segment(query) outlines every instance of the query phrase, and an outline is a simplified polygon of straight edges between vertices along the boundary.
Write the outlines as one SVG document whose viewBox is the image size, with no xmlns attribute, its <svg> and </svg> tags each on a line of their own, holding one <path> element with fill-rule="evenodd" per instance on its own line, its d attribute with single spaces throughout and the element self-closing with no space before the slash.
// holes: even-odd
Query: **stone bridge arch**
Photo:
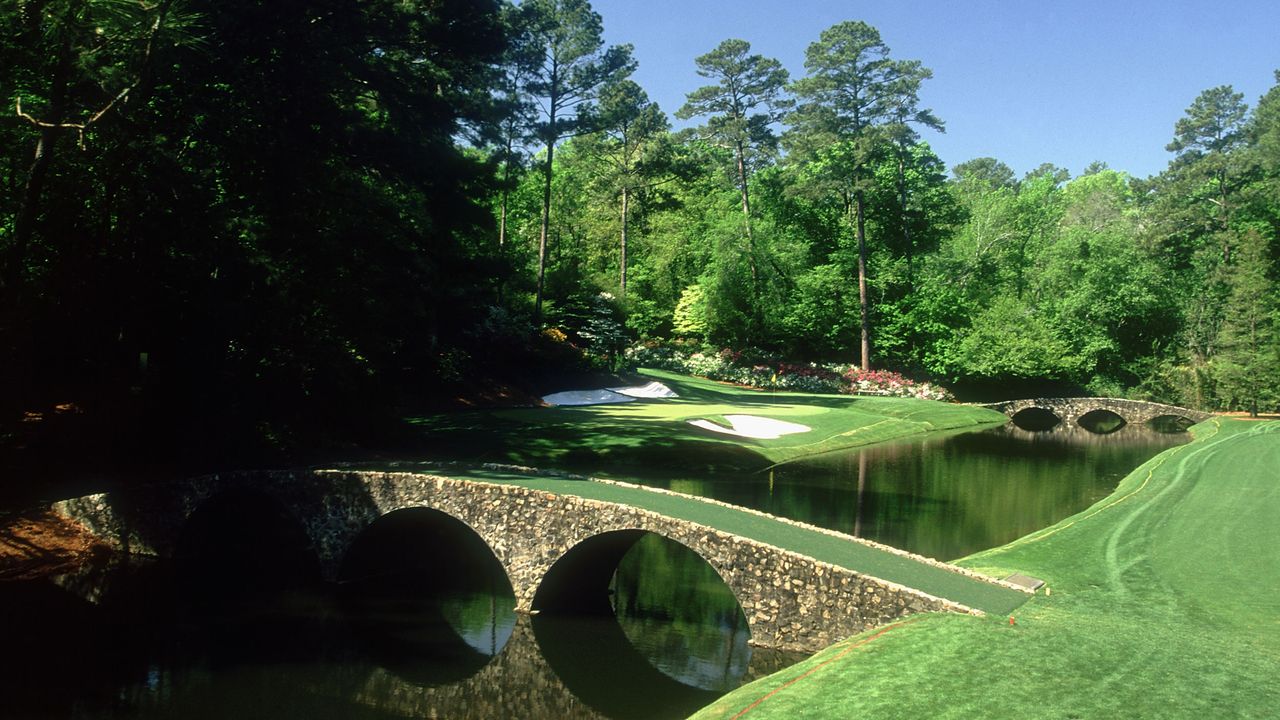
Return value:
<svg viewBox="0 0 1280 720">
<path fill-rule="evenodd" d="M 630 506 L 576 496 L 556 494 L 521 485 L 452 478 L 421 473 L 321 470 L 227 474 L 65 501 L 55 507 L 62 514 L 80 522 L 127 553 L 172 557 L 184 522 L 197 507 L 222 492 L 249 487 L 277 498 L 306 532 L 326 579 L 337 580 L 341 563 L 354 542 L 377 518 L 401 509 L 427 506 L 465 523 L 490 548 L 510 579 L 519 611 L 531 611 L 539 588 L 556 563 L 585 541 L 610 533 L 652 532 L 684 545 L 711 565 L 734 594 L 746 618 L 752 644 L 765 647 L 814 652 L 838 640 L 914 612 L 946 610 L 978 614 L 970 608 L 925 593 L 697 523 Z"/>
<path fill-rule="evenodd" d="M 1116 398 L 1088 397 L 1083 398 L 1041 398 L 1013 400 L 980 405 L 999 411 L 1012 418 L 1025 410 L 1036 409 L 1051 413 L 1068 427 L 1077 427 L 1081 418 L 1093 412 L 1102 411 L 1113 413 L 1123 419 L 1126 424 L 1145 424 L 1158 417 L 1182 418 L 1194 424 L 1209 419 L 1213 414 L 1160 403 Z"/>
</svg>

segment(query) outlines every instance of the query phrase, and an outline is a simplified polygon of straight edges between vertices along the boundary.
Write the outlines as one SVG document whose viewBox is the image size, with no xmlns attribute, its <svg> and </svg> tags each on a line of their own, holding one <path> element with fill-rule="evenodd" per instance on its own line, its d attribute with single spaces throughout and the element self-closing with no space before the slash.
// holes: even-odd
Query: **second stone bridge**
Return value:
<svg viewBox="0 0 1280 720">
<path fill-rule="evenodd" d="M 980 405 L 1003 413 L 1012 418 L 1025 411 L 1036 410 L 1047 412 L 1057 417 L 1065 426 L 1074 427 L 1078 425 L 1081 418 L 1098 413 L 1108 413 L 1119 417 L 1127 424 L 1143 424 L 1158 418 L 1171 418 L 1184 420 L 1190 423 L 1198 423 L 1212 417 L 1212 413 L 1147 401 L 1100 397 L 1080 397 L 1076 398 L 1045 398 L 1021 399 L 982 404 Z"/>
<path fill-rule="evenodd" d="M 127 553 L 177 557 L 194 515 L 226 496 L 272 509 L 282 524 L 294 525 L 328 580 L 341 580 L 343 563 L 355 543 L 380 518 L 406 510 L 428 508 L 461 523 L 488 546 L 508 577 L 519 611 L 612 613 L 608 586 L 621 558 L 644 533 L 655 533 L 686 546 L 706 561 L 734 593 L 747 621 L 753 645 L 812 653 L 842 638 L 916 612 L 1007 613 L 1030 597 L 1024 589 L 938 562 L 851 537 L 700 498 L 619 483 L 525 474 L 503 469 L 469 471 L 449 470 L 402 472 L 334 470 L 224 474 L 65 501 L 55 507 Z M 788 549 L 788 545 L 807 548 L 806 554 Z"/>
</svg>

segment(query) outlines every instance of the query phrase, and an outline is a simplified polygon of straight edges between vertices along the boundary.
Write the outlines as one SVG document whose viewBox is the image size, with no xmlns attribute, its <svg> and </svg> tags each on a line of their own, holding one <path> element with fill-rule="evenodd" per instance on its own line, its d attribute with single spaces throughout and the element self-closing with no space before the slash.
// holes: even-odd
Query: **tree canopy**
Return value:
<svg viewBox="0 0 1280 720">
<path fill-rule="evenodd" d="M 0 135 L 0 355 L 8 423 L 73 406 L 112 429 L 147 426 L 190 448 L 232 427 L 236 441 L 282 447 L 382 434 L 407 404 L 445 403 L 474 394 L 476 377 L 520 386 L 561 368 L 616 370 L 628 342 L 746 353 L 764 366 L 792 361 L 858 364 L 946 382 L 970 398 L 1049 388 L 1136 396 L 1212 409 L 1274 409 L 1280 397 L 1276 278 L 1280 231 L 1280 83 L 1252 105 L 1229 85 L 1206 89 L 1170 125 L 1168 170 L 1137 179 L 1099 160 L 1078 176 L 1047 163 L 1020 177 L 999 158 L 939 158 L 923 136 L 944 126 L 920 96 L 932 72 L 917 61 L 893 57 L 878 30 L 859 20 L 837 23 L 808 45 L 801 77 L 735 38 L 688 62 L 708 83 L 690 90 L 676 116 L 702 124 L 678 131 L 630 74 L 637 65 L 628 46 L 604 43 L 603 18 L 584 0 L 391 2 L 45 0 L 0 5 L 0 91 L 10 110 Z"/>
</svg>

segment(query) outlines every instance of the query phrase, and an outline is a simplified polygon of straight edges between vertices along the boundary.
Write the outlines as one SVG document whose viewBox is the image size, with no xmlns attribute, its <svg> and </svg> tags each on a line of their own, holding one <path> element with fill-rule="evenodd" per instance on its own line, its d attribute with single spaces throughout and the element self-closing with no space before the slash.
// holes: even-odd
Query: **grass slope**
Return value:
<svg viewBox="0 0 1280 720">
<path fill-rule="evenodd" d="M 946 717 L 1167 718 L 1276 717 L 1280 696 L 1280 423 L 1214 420 L 1196 427 L 1196 441 L 1160 454 L 1127 477 L 1113 495 L 1080 514 L 1003 547 L 979 553 L 960 563 L 993 575 L 1014 569 L 1046 579 L 1053 594 L 1040 594 L 1017 612 L 1015 626 L 1002 619 L 927 614 L 843 641 L 803 663 L 735 691 L 700 712 L 695 718 L 899 718 Z"/>
<path fill-rule="evenodd" d="M 541 467 L 573 467 L 628 476 L 632 468 L 701 471 L 755 469 L 803 456 L 853 447 L 915 434 L 1005 421 L 1004 415 L 982 408 L 911 399 L 759 391 L 655 370 L 641 370 L 641 375 L 664 382 L 679 394 L 679 398 L 595 406 L 512 409 L 445 414 L 410 419 L 422 432 L 423 442 L 434 456 L 458 460 L 508 462 Z M 807 425 L 812 431 L 769 440 L 732 437 L 692 427 L 687 421 L 697 419 L 723 420 L 725 414 L 757 415 Z"/>
<path fill-rule="evenodd" d="M 474 470 L 448 473 L 453 476 L 495 482 L 515 484 L 547 492 L 629 505 L 710 527 L 812 557 L 818 560 L 910 587 L 991 613 L 1006 614 L 1026 602 L 1028 596 L 1024 593 L 986 582 L 872 546 L 833 536 L 824 532 L 780 521 L 767 516 L 678 494 L 654 492 L 646 489 L 599 482 L 548 477 L 532 477 L 513 473 Z"/>
</svg>

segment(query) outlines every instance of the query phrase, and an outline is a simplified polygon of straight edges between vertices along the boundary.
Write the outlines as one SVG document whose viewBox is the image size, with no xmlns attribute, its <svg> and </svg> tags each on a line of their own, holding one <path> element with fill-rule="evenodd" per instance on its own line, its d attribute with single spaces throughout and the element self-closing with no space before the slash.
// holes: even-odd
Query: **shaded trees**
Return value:
<svg viewBox="0 0 1280 720">
<path fill-rule="evenodd" d="M 857 272 L 861 328 L 860 361 L 864 370 L 870 367 L 871 346 L 866 251 L 866 195 L 871 159 L 885 141 L 897 135 L 905 143 L 912 139 L 911 122 L 940 128 L 940 123 L 927 111 L 919 110 L 917 93 L 921 81 L 930 75 L 919 63 L 892 60 L 877 30 L 862 22 L 843 22 L 826 30 L 806 49 L 806 77 L 793 84 L 792 91 L 799 100 L 796 110 L 787 120 L 791 127 L 789 146 L 797 156 L 821 164 L 833 190 L 843 198 L 857 246 Z"/>
<path fill-rule="evenodd" d="M 199 415 L 208 426 L 233 417 L 228 426 L 267 442 L 287 444 L 293 433 L 332 434 L 386 408 L 394 389 L 433 365 L 442 339 L 454 337 L 469 313 L 441 314 L 440 307 L 468 297 L 484 284 L 468 270 L 491 226 L 484 200 L 489 171 L 458 148 L 456 141 L 489 103 L 493 64 L 504 46 L 495 3 L 450 1 L 427 4 L 381 1 L 357 4 L 236 0 L 216 5 L 193 1 L 183 5 L 200 22 L 189 29 L 199 42 L 155 46 L 144 94 L 134 91 L 98 123 L 83 152 L 52 162 L 46 194 L 52 203 L 32 223 L 30 250 L 40 262 L 18 309 L 38 328 L 24 346 L 37 369 L 21 385 L 49 397 L 73 397 L 90 406 L 137 405 L 152 409 L 167 432 L 204 431 L 163 420 L 175 413 Z M 103 70 L 104 78 L 136 78 L 131 61 L 122 58 Z"/>
<path fill-rule="evenodd" d="M 708 117 L 707 124 L 699 132 L 704 139 L 731 151 L 734 164 L 734 176 L 740 194 L 744 233 L 747 241 L 747 258 L 751 274 L 753 306 L 758 310 L 761 292 L 760 258 L 753 230 L 750 197 L 750 175 L 764 162 L 771 158 L 777 147 L 777 139 L 770 126 L 778 120 L 789 104 L 784 94 L 788 73 L 777 60 L 750 53 L 750 44 L 742 40 L 730 39 L 724 41 L 712 51 L 695 59 L 699 76 L 716 81 L 688 94 L 686 104 L 675 113 L 680 118 Z"/>
<path fill-rule="evenodd" d="M 535 318 L 541 318 L 551 211 L 551 197 L 556 145 L 560 140 L 592 130 L 593 105 L 601 88 L 628 75 L 634 67 L 629 46 L 604 47 L 602 21 L 586 0 L 527 0 L 519 6 L 520 20 L 519 31 L 525 34 L 528 51 L 536 60 L 525 73 L 524 91 L 536 100 L 541 114 L 535 133 L 546 149 L 542 165 L 543 179 L 542 214 L 539 233 L 538 266 L 535 301 Z"/>
<path fill-rule="evenodd" d="M 601 162 L 595 181 L 609 195 L 619 198 L 619 285 L 621 297 L 627 298 L 628 232 L 634 201 L 652 193 L 658 185 L 674 180 L 671 170 L 672 158 L 667 132 L 669 125 L 665 115 L 637 84 L 628 79 L 605 87 L 601 95 L 597 133 L 585 136 L 580 144 L 581 150 Z"/>
</svg>

